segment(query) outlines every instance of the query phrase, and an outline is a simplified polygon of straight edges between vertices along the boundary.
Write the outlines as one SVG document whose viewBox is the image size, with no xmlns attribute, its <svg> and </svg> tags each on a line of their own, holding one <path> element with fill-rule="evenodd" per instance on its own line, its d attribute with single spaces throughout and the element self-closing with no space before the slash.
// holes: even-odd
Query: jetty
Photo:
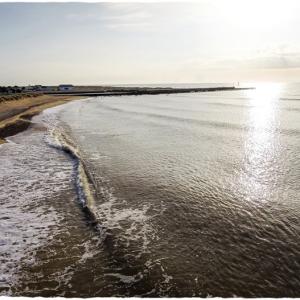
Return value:
<svg viewBox="0 0 300 300">
<path fill-rule="evenodd" d="M 225 91 L 232 91 L 253 89 L 255 88 L 251 87 L 237 87 L 232 86 L 228 87 L 215 87 L 193 88 L 159 88 L 137 87 L 126 87 L 122 88 L 116 87 L 110 87 L 106 89 L 102 87 L 101 89 L 89 90 L 91 89 L 84 90 L 84 88 L 65 91 L 44 91 L 44 94 L 51 95 L 59 95 L 86 96 L 91 97 L 108 96 L 145 95 L 173 94 L 184 93 L 212 92 Z"/>
</svg>

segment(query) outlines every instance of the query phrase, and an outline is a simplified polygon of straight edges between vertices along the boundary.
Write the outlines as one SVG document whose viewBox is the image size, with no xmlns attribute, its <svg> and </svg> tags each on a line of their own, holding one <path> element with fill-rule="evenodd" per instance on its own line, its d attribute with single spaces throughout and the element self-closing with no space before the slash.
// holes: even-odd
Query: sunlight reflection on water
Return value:
<svg viewBox="0 0 300 300">
<path fill-rule="evenodd" d="M 245 157 L 242 175 L 241 176 L 241 186 L 245 188 L 246 198 L 253 201 L 267 201 L 270 197 L 272 190 L 272 186 L 276 181 L 275 163 L 279 156 L 280 152 L 280 146 L 278 137 L 279 117 L 278 101 L 283 87 L 279 84 L 259 84 L 255 90 L 249 90 L 245 92 L 249 100 L 250 108 L 247 112 L 247 126 L 249 130 L 245 140 L 244 148 L 245 150 Z"/>
</svg>

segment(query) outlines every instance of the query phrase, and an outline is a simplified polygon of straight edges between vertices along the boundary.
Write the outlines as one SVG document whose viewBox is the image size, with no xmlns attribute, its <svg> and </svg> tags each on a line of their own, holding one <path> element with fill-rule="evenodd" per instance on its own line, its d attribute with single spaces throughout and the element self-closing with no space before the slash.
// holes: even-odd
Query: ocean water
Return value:
<svg viewBox="0 0 300 300">
<path fill-rule="evenodd" d="M 101 296 L 147 296 L 300 297 L 300 84 L 286 85 L 264 84 L 253 90 L 203 93 L 89 98 L 47 110 L 35 118 L 29 130 L 9 138 L 9 143 L 0 146 L 0 175 L 2 183 L 0 193 L 1 216 L 0 229 L 0 294 L 5 295 L 84 297 Z"/>
</svg>

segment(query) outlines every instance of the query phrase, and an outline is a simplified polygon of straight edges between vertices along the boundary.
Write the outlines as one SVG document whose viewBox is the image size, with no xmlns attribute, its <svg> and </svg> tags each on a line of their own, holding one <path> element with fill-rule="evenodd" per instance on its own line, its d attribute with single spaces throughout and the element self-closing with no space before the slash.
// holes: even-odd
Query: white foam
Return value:
<svg viewBox="0 0 300 300">
<path fill-rule="evenodd" d="M 43 133 L 39 132 L 27 132 L 10 138 L 10 142 L 2 145 L 0 148 L 0 181 L 6 184 L 1 186 L 0 195 L 1 210 L 0 235 L 0 252 L 2 259 L 0 267 L 0 285 L 5 286 L 9 289 L 20 281 L 21 275 L 20 268 L 31 265 L 35 263 L 35 253 L 42 245 L 50 240 L 49 232 L 59 223 L 61 218 L 49 202 L 44 204 L 45 201 L 49 201 L 64 191 L 70 189 L 71 181 L 72 165 L 65 160 L 62 166 L 62 157 L 49 149 L 45 144 L 41 143 Z M 10 294 L 10 290 L 3 290 L 4 295 Z"/>
<path fill-rule="evenodd" d="M 141 273 L 139 273 L 133 276 L 124 275 L 119 273 L 106 273 L 105 276 L 110 276 L 118 278 L 122 283 L 124 283 L 128 284 L 136 282 L 141 280 L 143 276 Z"/>
</svg>

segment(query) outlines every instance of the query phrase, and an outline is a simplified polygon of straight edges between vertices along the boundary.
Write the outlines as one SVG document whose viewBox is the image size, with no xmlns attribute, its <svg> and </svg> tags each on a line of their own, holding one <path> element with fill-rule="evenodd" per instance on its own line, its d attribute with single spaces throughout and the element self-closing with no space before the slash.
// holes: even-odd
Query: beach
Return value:
<svg viewBox="0 0 300 300">
<path fill-rule="evenodd" d="M 160 297 L 164 296 L 267 297 L 298 296 L 300 266 L 298 262 L 299 246 L 299 163 L 297 159 L 300 132 L 299 115 L 300 86 L 287 86 L 283 91 L 272 87 L 254 90 L 246 90 L 130 96 L 91 97 L 47 109 L 35 116 L 27 130 L 7 138 L 8 142 L 0 146 L 0 178 L 6 185 L 0 193 L 0 201 L 2 209 L 0 237 L 1 264 L 0 295 L 85 297 L 100 296 L 137 296 Z"/>
<path fill-rule="evenodd" d="M 39 113 L 43 110 L 48 108 L 66 103 L 66 102 L 80 99 L 83 98 L 79 96 L 65 95 L 61 96 L 51 95 L 40 95 L 42 96 L 24 98 L 16 100 L 4 101 L 0 103 L 0 143 L 3 143 L 5 138 L 26 129 L 30 124 L 29 120 L 35 115 Z"/>
<path fill-rule="evenodd" d="M 13 0 L 0 4 L 0 276 L 0 297 L 62 297 L 75 299 L 96 297 L 171 298 L 300 298 L 300 38 L 300 1 L 290 0 L 173 1 L 139 1 L 135 3 L 95 2 L 64 2 L 26 3 Z"/>
</svg>

